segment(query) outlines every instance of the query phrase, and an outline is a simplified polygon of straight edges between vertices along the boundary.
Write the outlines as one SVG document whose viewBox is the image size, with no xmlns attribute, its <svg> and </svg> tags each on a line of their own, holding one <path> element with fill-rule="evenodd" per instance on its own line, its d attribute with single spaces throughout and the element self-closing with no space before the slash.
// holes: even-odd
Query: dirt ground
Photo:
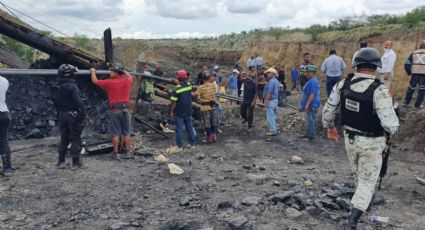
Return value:
<svg viewBox="0 0 425 230">
<path fill-rule="evenodd" d="M 0 229 L 186 229 L 340 229 L 347 213 L 345 204 L 353 190 L 353 182 L 343 144 L 330 142 L 321 136 L 312 142 L 297 138 L 300 133 L 289 127 L 299 125 L 281 122 L 282 132 L 269 143 L 265 142 L 264 125 L 259 123 L 265 113 L 257 112 L 255 132 L 249 135 L 238 119 L 229 119 L 224 133 L 219 136 L 219 142 L 211 145 L 200 143 L 196 148 L 173 154 L 167 154 L 165 149 L 174 145 L 174 138 L 166 139 L 154 134 L 145 134 L 133 138 L 143 141 L 133 157 L 120 162 L 110 159 L 108 155 L 84 155 L 85 168 L 78 170 L 56 168 L 58 139 L 53 137 L 39 140 L 16 141 L 11 143 L 13 150 L 13 162 L 18 172 L 11 177 L 0 177 Z M 379 205 L 372 206 L 372 210 L 362 217 L 359 229 L 422 229 L 425 222 L 425 187 L 414 180 L 416 176 L 425 176 L 425 158 L 423 152 L 398 142 L 392 151 L 388 175 L 383 182 L 381 193 L 385 200 Z M 153 155 L 162 154 L 184 170 L 183 175 L 171 175 L 168 171 L 167 164 L 155 161 Z M 373 214 L 390 218 L 389 224 L 372 223 L 367 219 Z M 281 108 L 279 117 L 294 117 L 296 112 Z M 289 161 L 295 155 L 302 157 L 304 164 L 294 164 Z M 312 186 L 305 186 L 305 180 L 311 180 Z"/>
</svg>

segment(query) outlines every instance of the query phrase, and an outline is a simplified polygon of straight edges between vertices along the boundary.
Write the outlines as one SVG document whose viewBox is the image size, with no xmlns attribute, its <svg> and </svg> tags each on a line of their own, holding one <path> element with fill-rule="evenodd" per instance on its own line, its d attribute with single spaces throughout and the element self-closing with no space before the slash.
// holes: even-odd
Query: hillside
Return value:
<svg viewBox="0 0 425 230">
<path fill-rule="evenodd" d="M 418 25 L 410 28 L 402 25 L 387 25 L 385 26 L 375 26 L 361 27 L 346 31 L 334 31 L 321 33 L 314 40 L 312 35 L 300 32 L 288 31 L 276 36 L 271 36 L 268 31 L 258 32 L 262 35 L 240 34 L 222 36 L 217 38 L 195 39 L 185 39 L 135 40 L 115 39 L 117 59 L 131 68 L 135 66 L 136 60 L 143 60 L 149 63 L 161 63 L 166 71 L 171 74 L 179 68 L 186 68 L 193 72 L 199 70 L 202 64 L 207 63 L 211 65 L 218 64 L 223 66 L 225 71 L 230 71 L 231 66 L 238 60 L 244 65 L 249 55 L 259 54 L 264 58 L 267 66 L 285 66 L 287 73 L 293 65 L 301 63 L 302 59 L 302 53 L 309 52 L 313 55 L 313 62 L 320 65 L 327 56 L 330 48 L 336 48 L 338 55 L 343 57 L 350 69 L 352 55 L 358 48 L 359 41 L 367 40 L 371 46 L 383 53 L 383 43 L 387 40 L 394 40 L 394 49 L 398 57 L 395 69 L 395 81 L 393 85 L 393 93 L 398 97 L 403 96 L 409 80 L 403 69 L 403 64 L 409 53 L 414 50 L 422 39 L 421 35 L 425 34 L 425 25 Z M 99 40 L 91 40 L 96 47 L 101 47 Z M 323 74 L 319 73 L 319 77 L 323 79 Z"/>
</svg>

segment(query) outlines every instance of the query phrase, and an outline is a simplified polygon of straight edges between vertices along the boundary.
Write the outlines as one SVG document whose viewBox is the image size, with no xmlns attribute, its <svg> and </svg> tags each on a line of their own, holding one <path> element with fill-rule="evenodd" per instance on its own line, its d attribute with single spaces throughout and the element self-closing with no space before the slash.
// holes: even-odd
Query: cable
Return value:
<svg viewBox="0 0 425 230">
<path fill-rule="evenodd" d="M 0 2 L 1 6 L 2 4 L 4 8 L 12 14 L 10 15 L 12 15 L 17 18 L 18 18 L 6 5 L 2 2 Z"/>
<path fill-rule="evenodd" d="M 51 14 L 44 10 L 31 5 L 22 0 L 17 0 L 20 2 L 32 8 L 32 9 L 36 9 L 45 14 L 46 15 L 62 20 L 64 22 L 71 24 L 80 28 L 84 30 L 92 33 L 98 35 L 96 36 L 101 36 L 103 35 L 93 30 L 91 30 L 87 28 L 67 20 L 65 18 L 61 17 Z"/>
<path fill-rule="evenodd" d="M 23 15 L 43 25 L 63 35 L 70 38 L 72 37 L 68 35 L 48 25 L 30 16 L 29 15 L 22 12 L 14 8 L 7 5 L 2 2 L 0 2 L 3 5 Z"/>
</svg>

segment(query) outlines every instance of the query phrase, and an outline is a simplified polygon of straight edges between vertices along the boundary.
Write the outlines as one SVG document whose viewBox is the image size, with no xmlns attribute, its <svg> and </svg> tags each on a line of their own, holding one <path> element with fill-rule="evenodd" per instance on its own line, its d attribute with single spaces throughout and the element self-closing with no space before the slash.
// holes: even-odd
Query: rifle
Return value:
<svg viewBox="0 0 425 230">
<path fill-rule="evenodd" d="M 386 176 L 388 167 L 388 163 L 390 152 L 391 145 L 387 140 L 387 144 L 382 154 L 382 163 L 381 170 L 379 176 L 380 177 L 378 187 L 378 191 L 379 189 L 380 191 L 383 178 L 384 177 Z"/>
</svg>

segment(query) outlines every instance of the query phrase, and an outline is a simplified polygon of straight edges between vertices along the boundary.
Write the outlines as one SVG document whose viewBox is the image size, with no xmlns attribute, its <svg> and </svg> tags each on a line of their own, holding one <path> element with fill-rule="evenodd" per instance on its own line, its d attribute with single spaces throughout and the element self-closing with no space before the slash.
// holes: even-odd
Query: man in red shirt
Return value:
<svg viewBox="0 0 425 230">
<path fill-rule="evenodd" d="M 109 132 L 112 136 L 113 150 L 113 157 L 120 161 L 119 151 L 120 141 L 120 137 L 124 136 L 125 149 L 122 153 L 126 153 L 130 150 L 131 144 L 131 139 L 130 135 L 131 131 L 131 117 L 129 111 L 128 112 L 129 107 L 132 78 L 120 63 L 114 63 L 110 69 L 111 71 L 111 75 L 109 79 L 103 80 L 98 80 L 96 74 L 96 69 L 90 69 L 91 73 L 91 79 L 93 83 L 106 91 L 109 103 L 109 117 L 110 121 Z"/>
</svg>

